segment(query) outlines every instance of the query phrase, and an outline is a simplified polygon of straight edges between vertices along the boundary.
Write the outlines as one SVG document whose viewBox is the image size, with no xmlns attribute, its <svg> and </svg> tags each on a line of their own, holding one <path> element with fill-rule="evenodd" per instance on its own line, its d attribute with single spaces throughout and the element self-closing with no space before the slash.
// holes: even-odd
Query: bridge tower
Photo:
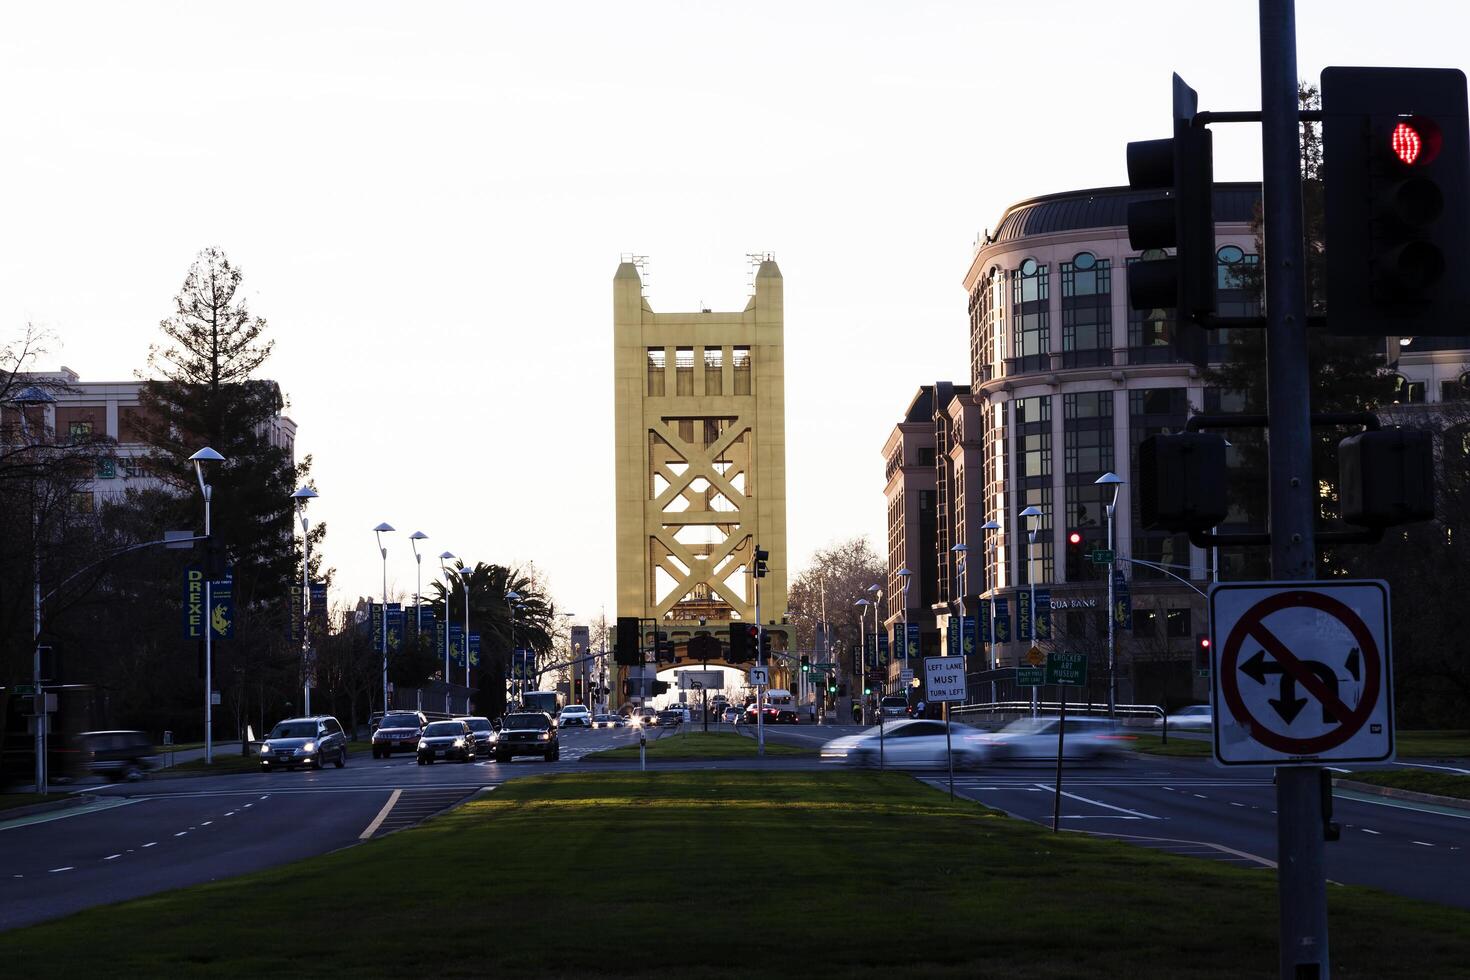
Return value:
<svg viewBox="0 0 1470 980">
<path fill-rule="evenodd" d="M 777 625 L 772 645 L 780 651 L 786 642 L 787 571 L 785 490 L 783 280 L 776 262 L 768 255 L 758 262 L 751 296 L 742 312 L 655 313 L 646 298 L 639 269 L 633 261 L 622 261 L 614 278 L 614 335 L 616 471 L 617 614 L 645 620 L 649 647 L 655 621 L 674 644 L 679 662 L 686 660 L 688 639 L 701 632 L 726 641 L 729 622 L 756 622 L 753 552 L 758 545 L 769 554 L 767 575 L 760 580 L 761 619 Z"/>
</svg>

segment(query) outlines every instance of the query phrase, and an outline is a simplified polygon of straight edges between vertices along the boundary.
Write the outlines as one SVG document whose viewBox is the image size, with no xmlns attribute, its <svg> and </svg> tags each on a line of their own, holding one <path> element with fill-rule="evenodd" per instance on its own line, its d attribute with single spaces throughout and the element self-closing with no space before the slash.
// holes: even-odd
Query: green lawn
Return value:
<svg viewBox="0 0 1470 980">
<path fill-rule="evenodd" d="M 1461 758 L 1470 757 L 1470 731 L 1461 730 L 1415 731 L 1398 730 L 1396 734 L 1397 755 L 1406 757 L 1419 758 Z"/>
<path fill-rule="evenodd" d="M 66 799 L 66 795 L 55 793 L 44 795 L 36 793 L 5 793 L 0 795 L 0 811 L 47 802 L 54 802 Z M 34 780 L 31 785 L 35 785 Z"/>
<path fill-rule="evenodd" d="M 757 756 L 755 739 L 729 733 L 703 733 L 698 731 L 664 736 L 656 740 L 650 740 L 647 746 L 647 756 L 650 760 L 667 761 L 685 761 L 753 758 Z M 590 754 L 583 758 L 592 760 L 638 760 L 640 748 L 635 744 Z M 767 756 L 812 755 L 812 750 L 775 743 L 768 738 L 765 747 Z"/>
<path fill-rule="evenodd" d="M 517 780 L 418 828 L 286 867 L 81 913 L 68 919 L 0 934 L 0 960 L 12 976 L 139 977 L 508 977 L 667 976 L 676 961 L 680 978 L 750 977 L 752 963 L 783 964 L 780 974 L 886 980 L 898 977 L 1084 977 L 1173 978 L 1272 976 L 1277 968 L 1275 875 L 1042 829 L 945 796 L 897 773 L 696 771 L 571 774 Z M 1336 977 L 1467 977 L 1464 938 L 1470 931 L 1470 913 L 1349 887 L 1333 887 L 1329 892 Z M 775 882 L 758 894 L 731 885 L 730 855 Z M 330 929 L 282 928 L 283 916 L 330 908 Z M 551 887 L 567 881 L 594 882 L 596 887 Z"/>
<path fill-rule="evenodd" d="M 1135 751 L 1153 755 L 1184 757 L 1210 757 L 1212 753 L 1212 743 L 1207 740 L 1192 738 L 1170 737 L 1166 744 L 1160 736 L 1151 734 L 1139 734 L 1136 741 L 1130 743 Z"/>
<path fill-rule="evenodd" d="M 1411 769 L 1397 769 L 1380 771 L 1356 772 L 1343 778 L 1353 781 L 1435 795 L 1465 799 L 1470 799 L 1470 776 L 1446 772 Z"/>
</svg>

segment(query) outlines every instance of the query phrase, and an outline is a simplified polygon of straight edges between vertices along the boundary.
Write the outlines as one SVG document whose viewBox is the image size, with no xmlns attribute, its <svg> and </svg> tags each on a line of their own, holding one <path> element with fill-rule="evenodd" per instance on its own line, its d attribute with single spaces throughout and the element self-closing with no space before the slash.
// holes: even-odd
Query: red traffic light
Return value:
<svg viewBox="0 0 1470 980">
<path fill-rule="evenodd" d="M 1414 117 L 1397 122 L 1390 135 L 1390 147 L 1396 158 L 1406 166 L 1424 165 L 1433 161 L 1438 154 L 1442 141 L 1438 127 L 1433 121 L 1422 117 Z"/>
<path fill-rule="evenodd" d="M 1069 532 L 1068 539 L 1069 544 L 1074 545 L 1081 544 L 1083 537 L 1080 531 L 1073 531 Z"/>
<path fill-rule="evenodd" d="M 1211 640 L 1207 637 L 1201 637 L 1199 641 L 1200 645 L 1202 649 L 1208 649 L 1211 645 Z"/>
</svg>

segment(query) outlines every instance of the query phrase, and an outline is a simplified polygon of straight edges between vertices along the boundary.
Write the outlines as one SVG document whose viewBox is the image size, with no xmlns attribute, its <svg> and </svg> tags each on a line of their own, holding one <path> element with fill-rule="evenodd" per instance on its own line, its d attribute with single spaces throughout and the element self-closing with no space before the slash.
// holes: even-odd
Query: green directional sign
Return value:
<svg viewBox="0 0 1470 980">
<path fill-rule="evenodd" d="M 13 694 L 20 696 L 34 696 L 37 692 L 35 685 L 18 685 L 13 686 Z"/>
<path fill-rule="evenodd" d="M 1098 564 L 1112 564 L 1115 560 L 1115 551 L 1104 549 L 1098 549 L 1090 552 L 1089 557 L 1092 562 Z"/>
<path fill-rule="evenodd" d="M 1086 684 L 1087 658 L 1085 654 L 1070 652 L 1060 652 L 1054 651 L 1048 654 L 1045 669 L 1045 680 L 1047 684 L 1070 685 L 1082 685 Z"/>
<path fill-rule="evenodd" d="M 1016 670 L 1016 685 L 1020 687 L 1035 687 L 1042 686 L 1045 682 L 1045 668 L 1040 667 L 1018 666 Z"/>
</svg>

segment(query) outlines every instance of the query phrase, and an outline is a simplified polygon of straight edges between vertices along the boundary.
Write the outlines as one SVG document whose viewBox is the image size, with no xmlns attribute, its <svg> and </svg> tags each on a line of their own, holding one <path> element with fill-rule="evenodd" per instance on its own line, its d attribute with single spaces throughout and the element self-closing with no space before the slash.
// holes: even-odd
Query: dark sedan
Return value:
<svg viewBox="0 0 1470 980">
<path fill-rule="evenodd" d="M 465 722 L 469 727 L 473 735 L 476 749 L 478 753 L 488 754 L 492 752 L 495 738 L 495 727 L 489 719 L 477 716 L 471 716 L 458 719 Z"/>
<path fill-rule="evenodd" d="M 507 763 L 516 755 L 539 755 L 547 761 L 556 761 L 559 757 L 559 742 L 557 728 L 549 715 L 542 712 L 519 712 L 506 715 L 494 745 L 495 760 L 500 763 Z"/>
<path fill-rule="evenodd" d="M 438 758 L 466 763 L 474 761 L 476 757 L 476 744 L 473 732 L 465 721 L 461 720 L 431 722 L 423 731 L 417 750 L 417 760 L 420 765 L 431 764 Z"/>
<path fill-rule="evenodd" d="M 426 716 L 417 711 L 389 711 L 382 719 L 378 727 L 373 733 L 371 743 L 372 754 L 374 758 L 383 758 L 391 756 L 395 752 L 416 752 L 422 731 L 428 722 Z"/>
</svg>

